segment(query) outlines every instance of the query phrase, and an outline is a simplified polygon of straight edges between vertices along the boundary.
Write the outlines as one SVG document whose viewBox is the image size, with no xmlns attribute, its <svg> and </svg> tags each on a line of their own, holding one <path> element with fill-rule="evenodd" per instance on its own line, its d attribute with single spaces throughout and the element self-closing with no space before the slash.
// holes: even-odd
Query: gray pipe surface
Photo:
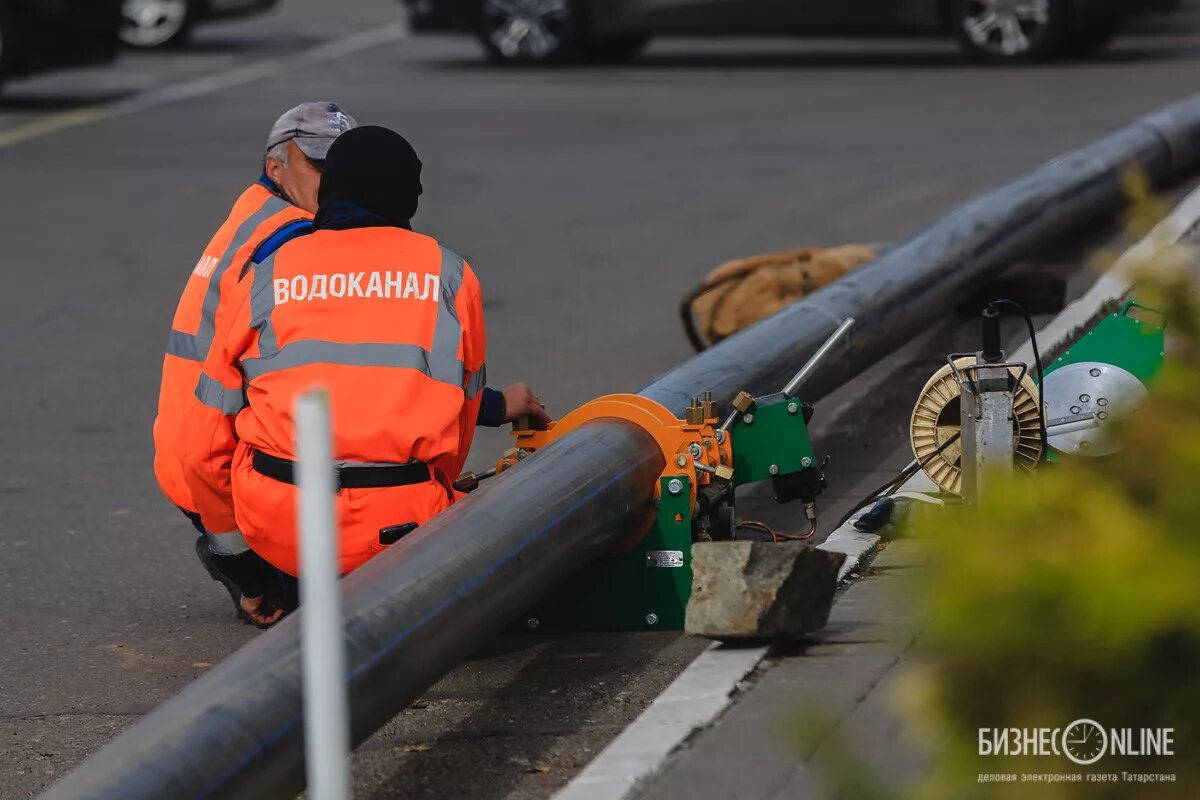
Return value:
<svg viewBox="0 0 1200 800">
<path fill-rule="evenodd" d="M 487 637 L 652 513 L 650 488 L 665 464 L 649 435 L 629 423 L 607 420 L 586 425 L 494 480 L 344 580 L 353 739 L 358 744 L 451 669 Z M 1137 164 L 1157 183 L 1200 162 L 1200 101 L 1193 100 L 1142 120 L 957 209 L 877 261 L 688 361 L 650 384 L 642 393 L 680 414 L 690 398 L 710 389 L 725 404 L 742 388 L 756 393 L 777 390 L 847 315 L 858 320 L 845 349 L 825 363 L 807 386 L 806 396 L 816 399 L 871 365 L 946 311 L 958 295 L 1072 228 L 1122 207 L 1118 176 L 1126 164 Z M 303 757 L 298 619 L 292 618 L 250 643 L 140 721 L 52 788 L 44 797 L 59 799 L 161 800 L 165 798 L 286 798 L 303 788 Z"/>
</svg>

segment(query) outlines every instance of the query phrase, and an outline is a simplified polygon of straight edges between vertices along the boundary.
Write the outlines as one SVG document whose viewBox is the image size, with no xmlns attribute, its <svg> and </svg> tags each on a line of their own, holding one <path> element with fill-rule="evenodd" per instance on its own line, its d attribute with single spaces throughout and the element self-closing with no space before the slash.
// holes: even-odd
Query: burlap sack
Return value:
<svg viewBox="0 0 1200 800">
<path fill-rule="evenodd" d="M 712 344 L 774 313 L 789 304 L 830 283 L 873 259 L 876 255 L 871 248 L 860 245 L 846 245 L 832 248 L 805 248 L 725 262 L 710 272 L 703 285 L 714 285 L 694 299 L 690 306 L 697 328 L 708 344 Z"/>
</svg>

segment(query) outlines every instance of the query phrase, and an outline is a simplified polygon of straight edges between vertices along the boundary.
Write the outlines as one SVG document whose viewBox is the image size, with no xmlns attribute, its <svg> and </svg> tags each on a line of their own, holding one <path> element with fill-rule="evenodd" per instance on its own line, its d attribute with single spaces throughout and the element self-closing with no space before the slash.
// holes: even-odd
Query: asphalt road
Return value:
<svg viewBox="0 0 1200 800">
<path fill-rule="evenodd" d="M 336 99 L 363 121 L 392 125 L 410 137 L 426 163 L 426 193 L 416 223 L 471 259 L 483 281 L 489 325 L 489 372 L 495 384 L 527 379 L 559 414 L 600 393 L 636 389 L 690 354 L 674 312 L 679 295 L 723 259 L 805 244 L 898 240 L 963 200 L 1129 119 L 1197 90 L 1200 18 L 1194 2 L 1173 28 L 1127 38 L 1102 62 L 1019 69 L 964 66 L 949 43 L 665 42 L 632 67 L 547 72 L 486 70 L 471 43 L 447 38 L 411 39 L 312 64 L 299 57 L 319 42 L 394 21 L 394 2 L 342 4 L 290 0 L 273 16 L 200 30 L 195 47 L 182 53 L 132 56 L 112 67 L 47 76 L 8 87 L 0 105 L 0 243 L 3 255 L 0 338 L 6 375 L 0 443 L 0 797 L 27 797 L 51 782 L 103 742 L 255 634 L 232 620 L 227 599 L 194 563 L 189 525 L 159 496 L 150 471 L 150 436 L 163 339 L 183 279 L 235 195 L 254 178 L 267 127 L 279 112 L 304 99 Z M 362 749 L 355 762 L 359 797 L 545 797 L 639 712 L 697 651 L 697 642 L 660 634 L 511 642 L 460 669 Z M 905 385 L 876 380 L 829 403 L 822 441 L 840 456 L 843 495 L 859 493 L 903 441 Z M 211 92 L 160 104 L 127 105 L 144 92 L 215 76 Z M 507 443 L 502 435 L 480 436 L 471 463 L 486 464 Z M 930 341 L 922 359 L 944 348 Z"/>
</svg>

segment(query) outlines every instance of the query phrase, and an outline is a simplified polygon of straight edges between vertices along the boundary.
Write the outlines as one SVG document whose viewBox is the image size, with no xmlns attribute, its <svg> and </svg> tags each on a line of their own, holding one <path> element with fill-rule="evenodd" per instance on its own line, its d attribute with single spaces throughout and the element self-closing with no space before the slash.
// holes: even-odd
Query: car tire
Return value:
<svg viewBox="0 0 1200 800">
<path fill-rule="evenodd" d="M 17 60 L 17 53 L 16 49 L 19 39 L 8 4 L 4 0 L 0 0 L 0 91 L 2 91 L 5 81 L 12 73 Z"/>
<path fill-rule="evenodd" d="M 975 60 L 993 63 L 1022 63 L 1048 60 L 1063 53 L 1070 34 L 1070 12 L 1068 0 L 951 0 L 951 20 L 955 33 L 966 53 Z"/>
<path fill-rule="evenodd" d="M 482 0 L 478 36 L 488 58 L 493 63 L 505 65 L 532 65 L 562 63 L 584 60 L 588 55 L 589 42 L 586 33 L 586 23 L 579 3 L 575 0 Z"/>
<path fill-rule="evenodd" d="M 194 0 L 122 0 L 122 19 L 120 29 L 120 37 L 123 44 L 134 49 L 152 49 L 178 46 L 186 43 L 196 16 L 198 3 Z"/>
</svg>

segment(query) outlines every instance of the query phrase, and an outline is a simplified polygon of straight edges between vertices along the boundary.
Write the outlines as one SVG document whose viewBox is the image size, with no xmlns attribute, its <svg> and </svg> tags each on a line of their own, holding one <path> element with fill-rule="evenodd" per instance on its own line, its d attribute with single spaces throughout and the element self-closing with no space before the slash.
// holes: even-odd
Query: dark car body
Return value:
<svg viewBox="0 0 1200 800">
<path fill-rule="evenodd" d="M 1171 10 L 1180 0 L 1042 0 L 1042 10 L 1031 10 L 1012 0 L 404 0 L 412 30 L 474 32 L 493 61 L 559 61 L 574 57 L 622 60 L 633 57 L 650 37 L 658 35 L 910 36 L 955 35 L 971 57 L 992 61 L 1033 61 L 1060 55 L 1089 55 L 1099 51 L 1133 14 Z M 530 10 L 548 5 L 557 7 L 554 12 Z M 1022 28 L 1000 28 L 1009 23 Z"/>
<path fill-rule="evenodd" d="M 762 35 L 766 34 L 801 35 L 895 35 L 945 33 L 948 27 L 949 0 L 583 0 L 593 31 L 600 33 L 632 31 L 668 35 Z M 414 31 L 446 31 L 473 32 L 478 28 L 482 0 L 403 0 L 408 9 L 410 25 Z M 1102 13 L 1112 4 L 1125 6 L 1131 13 L 1171 10 L 1179 0 L 1072 0 L 1076 19 Z"/>
<path fill-rule="evenodd" d="M 120 20 L 120 0 L 0 0 L 0 27 L 5 31 L 0 66 L 0 78 L 28 74 L 57 67 L 102 63 L 113 59 L 118 51 L 118 28 Z"/>
</svg>

